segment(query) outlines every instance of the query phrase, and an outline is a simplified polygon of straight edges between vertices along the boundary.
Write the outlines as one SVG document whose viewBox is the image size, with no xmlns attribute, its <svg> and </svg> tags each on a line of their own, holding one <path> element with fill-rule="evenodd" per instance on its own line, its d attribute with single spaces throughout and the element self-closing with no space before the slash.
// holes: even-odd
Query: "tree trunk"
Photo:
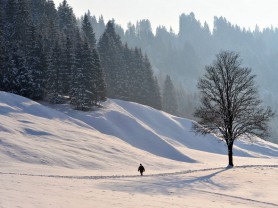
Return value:
<svg viewBox="0 0 278 208">
<path fill-rule="evenodd" d="M 232 167 L 234 166 L 233 161 L 233 143 L 229 144 L 228 145 L 228 154 L 229 162 L 229 166 Z"/>
</svg>

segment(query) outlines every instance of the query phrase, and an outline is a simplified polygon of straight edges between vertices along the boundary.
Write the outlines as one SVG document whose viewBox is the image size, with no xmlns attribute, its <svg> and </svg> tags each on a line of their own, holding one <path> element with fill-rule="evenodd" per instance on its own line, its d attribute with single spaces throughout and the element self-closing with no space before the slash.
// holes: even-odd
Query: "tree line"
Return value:
<svg viewBox="0 0 278 208">
<path fill-rule="evenodd" d="M 1 64 L 0 77 L 1 75 L 0 89 L 6 91 L 21 95 L 36 100 L 40 100 L 44 99 L 52 103 L 63 103 L 69 100 L 78 110 L 86 110 L 106 99 L 106 86 L 104 80 L 104 73 L 100 64 L 100 58 L 96 48 L 96 40 L 93 38 L 94 34 L 93 29 L 85 17 L 80 29 L 78 26 L 75 16 L 71 7 L 64 0 L 56 10 L 54 1 L 36 0 L 5 0 L 1 2 L 1 52 Z"/>
<path fill-rule="evenodd" d="M 148 19 L 139 20 L 135 23 L 128 23 L 126 31 L 118 24 L 115 29 L 125 43 L 126 41 L 130 47 L 140 47 L 143 51 L 147 53 L 150 61 L 155 70 L 155 74 L 158 78 L 159 85 L 162 89 L 166 78 L 169 74 L 174 87 L 175 94 L 177 101 L 177 108 L 176 115 L 194 119 L 194 107 L 199 105 L 197 90 L 197 81 L 205 72 L 205 66 L 212 62 L 215 56 L 220 51 L 234 51 L 240 53 L 245 65 L 252 68 L 253 73 L 257 75 L 260 88 L 259 92 L 263 99 L 264 103 L 270 106 L 276 111 L 278 108 L 278 99 L 276 91 L 277 87 L 276 77 L 278 76 L 278 66 L 277 61 L 278 47 L 278 29 L 273 27 L 261 29 L 257 25 L 254 30 L 239 27 L 238 25 L 233 24 L 223 17 L 215 17 L 213 28 L 209 28 L 208 23 L 202 23 L 196 18 L 193 12 L 189 14 L 181 14 L 179 20 L 179 31 L 174 31 L 163 26 L 152 28 L 151 23 Z M 276 117 L 271 123 L 272 140 L 277 142 L 277 138 L 278 132 L 276 127 L 278 123 L 278 119 Z M 94 17 L 94 24 L 102 31 L 102 17 L 98 20 Z"/>
<path fill-rule="evenodd" d="M 98 106 L 101 101 L 105 101 L 107 97 L 137 102 L 161 109 L 162 105 L 162 99 L 158 81 L 153 72 L 148 56 L 138 47 L 131 48 L 122 42 L 121 37 L 116 33 L 117 27 L 112 19 L 105 25 L 102 17 L 96 25 L 89 11 L 82 18 L 77 19 L 72 9 L 66 0 L 62 1 L 57 8 L 52 0 L 0 0 L 0 90 L 10 92 L 27 97 L 34 100 L 45 100 L 55 104 L 70 102 L 77 110 L 89 110 L 94 106 Z"/>
</svg>

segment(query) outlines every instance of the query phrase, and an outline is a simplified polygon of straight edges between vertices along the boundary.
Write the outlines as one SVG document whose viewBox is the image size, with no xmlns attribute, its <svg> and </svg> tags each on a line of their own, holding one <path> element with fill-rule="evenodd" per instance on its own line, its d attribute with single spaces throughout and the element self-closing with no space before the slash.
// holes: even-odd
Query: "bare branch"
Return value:
<svg viewBox="0 0 278 208">
<path fill-rule="evenodd" d="M 252 69 L 241 67 L 241 62 L 239 54 L 233 52 L 225 51 L 217 55 L 213 64 L 205 68 L 206 72 L 203 78 L 199 80 L 197 87 L 200 91 L 201 95 L 201 106 L 197 108 L 194 115 L 199 118 L 199 124 L 194 125 L 194 130 L 203 134 L 206 133 L 217 132 L 221 134 L 221 137 L 228 141 L 233 141 L 242 136 L 250 137 L 250 135 L 263 136 L 268 135 L 267 126 L 268 121 L 275 115 L 270 108 L 264 109 L 261 105 L 262 101 L 258 98 L 258 92 L 255 86 L 255 76 L 250 74 Z"/>
</svg>

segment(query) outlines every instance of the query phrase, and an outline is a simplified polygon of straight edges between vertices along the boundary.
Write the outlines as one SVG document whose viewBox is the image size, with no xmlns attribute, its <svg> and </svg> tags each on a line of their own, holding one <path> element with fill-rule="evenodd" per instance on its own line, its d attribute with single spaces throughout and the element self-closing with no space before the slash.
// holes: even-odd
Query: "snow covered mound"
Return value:
<svg viewBox="0 0 278 208">
<path fill-rule="evenodd" d="M 124 170 L 128 167 L 136 165 L 141 162 L 149 164 L 158 169 L 177 168 L 182 162 L 189 163 L 203 162 L 209 153 L 218 154 L 226 156 L 226 148 L 224 143 L 212 135 L 204 136 L 196 135 L 191 130 L 192 121 L 174 116 L 152 108 L 134 103 L 117 100 L 110 100 L 104 103 L 104 107 L 92 112 L 82 112 L 73 110 L 67 105 L 57 105 L 45 106 L 25 98 L 10 93 L 0 92 L 0 159 L 2 163 L 19 162 L 52 166 L 75 168 L 79 167 L 98 170 L 111 169 L 115 168 Z M 262 157 L 278 157 L 278 146 L 258 139 L 255 143 L 237 141 L 235 149 L 235 155 L 239 156 Z"/>
<path fill-rule="evenodd" d="M 81 113 L 70 109 L 66 106 L 52 106 L 58 110 L 67 114 L 73 118 L 80 120 L 92 127 L 105 134 L 116 136 L 135 147 L 149 152 L 156 155 L 176 160 L 184 160 L 179 155 L 175 155 L 172 148 L 179 149 L 187 148 L 211 153 L 226 155 L 227 151 L 225 143 L 213 135 L 197 135 L 192 130 L 192 121 L 184 118 L 177 117 L 161 111 L 159 111 L 148 106 L 141 105 L 136 103 L 117 100 L 110 100 L 105 103 L 104 109 L 89 113 Z M 236 144 L 234 148 L 234 154 L 237 156 L 262 157 L 278 157 L 278 145 L 256 138 L 254 142 L 242 141 L 236 141 Z M 191 157 L 191 155 L 186 156 Z"/>
</svg>

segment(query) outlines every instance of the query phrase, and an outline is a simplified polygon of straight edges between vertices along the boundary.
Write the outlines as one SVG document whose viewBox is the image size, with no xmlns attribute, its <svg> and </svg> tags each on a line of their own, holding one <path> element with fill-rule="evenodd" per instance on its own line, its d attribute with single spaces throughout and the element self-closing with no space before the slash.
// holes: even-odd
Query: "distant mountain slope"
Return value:
<svg viewBox="0 0 278 208">
<path fill-rule="evenodd" d="M 22 97 L 8 93 L 0 92 L 0 158 L 2 162 L 20 162 L 53 166 L 75 168 L 80 167 L 88 169 L 125 169 L 139 163 L 150 164 L 156 168 L 174 168 L 183 165 L 180 161 L 188 163 L 204 162 L 200 158 L 204 158 L 211 153 L 226 156 L 226 148 L 223 142 L 211 135 L 205 136 L 195 135 L 191 130 L 192 121 L 176 117 L 161 111 L 135 103 L 116 100 L 110 100 L 104 103 L 104 107 L 92 112 L 82 112 L 73 110 L 67 105 L 50 105 L 46 106 Z M 258 139 L 253 145 L 246 142 L 236 142 L 235 155 L 255 157 L 278 157 L 278 146 Z"/>
</svg>

